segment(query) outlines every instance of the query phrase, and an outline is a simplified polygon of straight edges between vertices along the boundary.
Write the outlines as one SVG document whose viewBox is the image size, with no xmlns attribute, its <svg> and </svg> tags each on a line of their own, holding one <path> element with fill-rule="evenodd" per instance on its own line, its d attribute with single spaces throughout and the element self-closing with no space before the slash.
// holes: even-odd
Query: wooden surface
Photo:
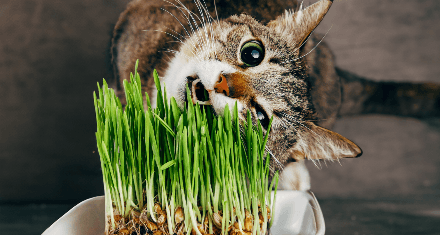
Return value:
<svg viewBox="0 0 440 235">
<path fill-rule="evenodd" d="M 397 199 L 383 200 L 347 199 L 318 199 L 323 212 L 326 225 L 326 235 L 412 235 L 416 234 L 431 235 L 438 235 L 440 231 L 438 224 L 440 223 L 440 200 L 395 200 Z M 35 204 L 33 205 L 0 205 L 0 228 L 1 234 L 14 234 L 39 235 L 54 222 L 75 205 L 68 204 Z"/>
</svg>

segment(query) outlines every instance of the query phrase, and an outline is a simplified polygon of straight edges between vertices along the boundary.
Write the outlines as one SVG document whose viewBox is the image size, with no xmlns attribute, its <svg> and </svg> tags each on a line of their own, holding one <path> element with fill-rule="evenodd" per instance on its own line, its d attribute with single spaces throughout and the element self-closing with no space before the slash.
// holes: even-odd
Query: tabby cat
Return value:
<svg viewBox="0 0 440 235">
<path fill-rule="evenodd" d="M 346 157 L 353 158 L 361 155 L 362 151 L 355 143 L 336 133 L 329 130 L 338 116 L 368 113 L 381 113 L 414 116 L 440 116 L 440 86 L 433 84 L 410 84 L 370 81 L 335 67 L 333 55 L 321 37 L 311 34 L 330 8 L 333 0 L 322 0 L 305 8 L 293 0 L 218 0 L 214 2 L 194 0 L 133 0 L 121 15 L 115 27 L 112 42 L 112 61 L 115 78 L 113 86 L 123 98 L 121 84 L 134 69 L 136 59 L 140 60 L 138 72 L 143 80 L 144 89 L 152 98 L 156 96 L 151 72 L 156 69 L 170 96 L 174 96 L 181 107 L 187 103 L 185 86 L 190 86 L 192 101 L 212 106 L 216 114 L 222 115 L 226 103 L 231 107 L 237 102 L 242 119 L 249 109 L 254 121 L 259 120 L 266 129 L 270 117 L 274 116 L 268 148 L 271 154 L 271 165 L 273 170 L 285 169 L 281 186 L 286 189 L 310 190 L 309 174 L 304 164 L 305 159 L 315 160 L 322 159 L 331 161 Z"/>
</svg>

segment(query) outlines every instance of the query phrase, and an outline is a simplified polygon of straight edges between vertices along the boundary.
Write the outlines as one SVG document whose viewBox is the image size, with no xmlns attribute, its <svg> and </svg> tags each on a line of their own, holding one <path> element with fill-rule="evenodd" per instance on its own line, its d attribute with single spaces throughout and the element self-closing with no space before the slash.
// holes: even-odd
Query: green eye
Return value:
<svg viewBox="0 0 440 235">
<path fill-rule="evenodd" d="M 259 65 L 264 58 L 264 50 L 263 46 L 260 42 L 256 41 L 249 41 L 243 45 L 240 51 L 242 61 L 246 66 L 251 67 Z"/>
</svg>

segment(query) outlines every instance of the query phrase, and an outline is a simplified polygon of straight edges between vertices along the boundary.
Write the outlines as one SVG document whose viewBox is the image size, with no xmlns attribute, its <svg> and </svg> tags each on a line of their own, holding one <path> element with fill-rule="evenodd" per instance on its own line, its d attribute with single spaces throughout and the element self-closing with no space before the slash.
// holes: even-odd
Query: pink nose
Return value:
<svg viewBox="0 0 440 235">
<path fill-rule="evenodd" d="M 229 96 L 230 92 L 229 91 L 229 87 L 226 79 L 224 75 L 222 74 L 221 73 L 219 79 L 216 83 L 214 87 L 214 90 L 218 93 L 223 93 L 224 95 Z"/>
</svg>

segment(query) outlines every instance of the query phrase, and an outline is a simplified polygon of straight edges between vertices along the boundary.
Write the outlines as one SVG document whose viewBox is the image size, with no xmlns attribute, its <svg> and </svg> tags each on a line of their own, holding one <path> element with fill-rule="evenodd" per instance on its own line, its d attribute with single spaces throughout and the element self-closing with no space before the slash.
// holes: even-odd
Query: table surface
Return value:
<svg viewBox="0 0 440 235">
<path fill-rule="evenodd" d="M 387 200 L 341 199 L 322 199 L 319 200 L 326 222 L 326 235 L 338 234 L 363 235 L 372 234 L 376 235 L 411 234 L 420 234 L 429 235 L 440 234 L 440 199 L 418 200 L 399 200 L 395 199 Z M 65 204 L 24 204 L 8 205 L 4 204 L 0 206 L 0 233 L 12 235 L 19 234 L 35 235 L 40 234 L 56 220 L 75 205 Z"/>
</svg>

